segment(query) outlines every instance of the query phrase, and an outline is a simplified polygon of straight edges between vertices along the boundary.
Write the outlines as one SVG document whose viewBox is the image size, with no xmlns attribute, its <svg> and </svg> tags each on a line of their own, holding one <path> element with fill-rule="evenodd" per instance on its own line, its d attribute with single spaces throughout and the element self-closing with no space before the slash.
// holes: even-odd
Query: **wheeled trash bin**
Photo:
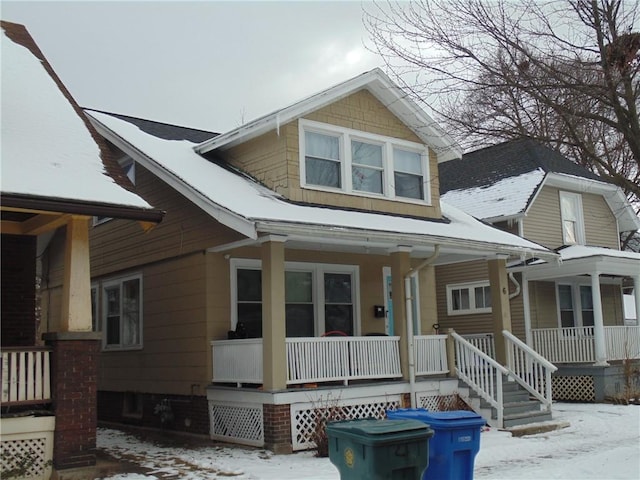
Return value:
<svg viewBox="0 0 640 480">
<path fill-rule="evenodd" d="M 422 476 L 422 480 L 473 480 L 474 461 L 480 447 L 480 438 L 481 428 L 487 423 L 481 416 L 473 412 L 462 410 L 438 412 L 431 412 L 424 409 L 400 409 L 387 412 L 387 419 L 409 419 L 421 421 L 429 425 L 434 432 L 433 437 L 430 441 L 428 467 Z"/>
<path fill-rule="evenodd" d="M 428 463 L 429 455 L 429 440 L 433 435 L 433 431 L 421 421 L 413 420 L 388 420 L 365 419 L 333 422 L 327 424 L 326 430 L 329 443 L 329 456 L 331 461 L 339 470 L 341 480 L 415 480 L 420 478 Z"/>
</svg>

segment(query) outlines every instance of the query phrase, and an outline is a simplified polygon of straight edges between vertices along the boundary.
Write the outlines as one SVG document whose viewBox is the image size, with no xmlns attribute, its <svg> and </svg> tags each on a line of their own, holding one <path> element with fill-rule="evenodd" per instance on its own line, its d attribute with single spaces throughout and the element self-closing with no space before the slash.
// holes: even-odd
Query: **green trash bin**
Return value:
<svg viewBox="0 0 640 480">
<path fill-rule="evenodd" d="M 329 456 L 331 461 L 339 470 L 341 480 L 419 480 L 427 467 L 429 458 L 428 441 L 435 433 L 428 426 L 417 420 L 387 420 L 363 419 L 332 422 L 327 425 L 326 430 L 329 443 Z"/>
</svg>

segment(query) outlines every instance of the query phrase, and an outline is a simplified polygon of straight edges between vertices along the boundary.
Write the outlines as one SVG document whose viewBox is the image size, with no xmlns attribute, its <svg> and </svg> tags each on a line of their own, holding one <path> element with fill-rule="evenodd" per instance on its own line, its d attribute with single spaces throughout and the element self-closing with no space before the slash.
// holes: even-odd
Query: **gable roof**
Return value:
<svg viewBox="0 0 640 480">
<path fill-rule="evenodd" d="M 259 118 L 237 128 L 195 146 L 195 151 L 202 154 L 218 149 L 229 148 L 273 130 L 278 130 L 280 126 L 363 89 L 367 90 L 371 93 L 421 139 L 434 150 L 438 157 L 438 162 L 461 157 L 462 151 L 455 141 L 437 125 L 432 118 L 380 69 L 376 68 L 297 102 L 291 105 Z"/>
<path fill-rule="evenodd" d="M 478 218 L 489 221 L 500 221 L 524 216 L 543 185 L 599 194 L 603 195 L 611 210 L 618 218 L 619 232 L 632 231 L 640 228 L 640 221 L 620 189 L 616 186 L 605 181 L 585 168 L 570 161 L 558 152 L 531 139 L 521 139 L 506 142 L 464 154 L 462 158 L 440 163 L 439 169 L 441 200 L 452 204 Z"/>
<path fill-rule="evenodd" d="M 2 112 L 1 147 L 2 173 L 0 188 L 3 208 L 22 208 L 91 215 L 100 215 L 158 222 L 162 217 L 162 212 L 151 207 L 146 201 L 126 188 L 133 188 L 117 163 L 110 156 L 104 141 L 87 121 L 77 104 L 55 73 L 23 25 L 1 21 L 2 69 Z"/>
<path fill-rule="evenodd" d="M 297 204 L 289 201 L 245 175 L 210 161 L 193 151 L 195 144 L 185 140 L 179 141 L 166 140 L 140 130 L 137 126 L 122 119 L 107 114 L 89 111 L 87 115 L 91 118 L 99 132 L 148 170 L 187 198 L 217 221 L 255 241 L 262 235 L 286 235 L 289 240 L 309 241 L 312 237 L 325 244 L 335 243 L 356 245 L 360 248 L 387 248 L 400 245 L 410 245 L 425 252 L 432 251 L 434 244 L 441 244 L 464 254 L 470 250 L 479 251 L 486 255 L 499 254 L 552 259 L 557 256 L 539 245 L 482 223 L 453 207 L 446 205 L 441 206 L 448 222 L 421 219 L 378 213 L 346 210 L 335 207 Z"/>
</svg>

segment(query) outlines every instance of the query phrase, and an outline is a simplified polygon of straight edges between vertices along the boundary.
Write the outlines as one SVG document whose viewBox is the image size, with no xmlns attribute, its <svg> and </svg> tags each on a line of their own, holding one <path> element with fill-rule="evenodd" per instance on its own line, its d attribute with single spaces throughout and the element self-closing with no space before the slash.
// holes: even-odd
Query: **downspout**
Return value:
<svg viewBox="0 0 640 480">
<path fill-rule="evenodd" d="M 413 327 L 413 319 L 411 289 L 411 277 L 417 277 L 420 270 L 430 264 L 438 258 L 440 249 L 440 245 L 435 245 L 434 251 L 432 255 L 425 259 L 415 268 L 411 268 L 404 278 L 406 319 L 409 369 L 410 393 L 411 408 L 416 408 L 415 393 L 415 355 L 413 345 L 414 334 Z"/>
<path fill-rule="evenodd" d="M 508 275 L 509 280 L 513 283 L 516 289 L 509 296 L 509 300 L 511 300 L 519 295 L 521 291 L 521 286 L 515 278 L 513 272 L 509 272 Z"/>
</svg>

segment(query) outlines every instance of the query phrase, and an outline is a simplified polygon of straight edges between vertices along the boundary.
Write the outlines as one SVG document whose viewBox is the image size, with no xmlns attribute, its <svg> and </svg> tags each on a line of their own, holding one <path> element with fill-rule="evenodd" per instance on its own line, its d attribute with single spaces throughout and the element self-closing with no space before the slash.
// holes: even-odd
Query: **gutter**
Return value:
<svg viewBox="0 0 640 480">
<path fill-rule="evenodd" d="M 411 281 L 412 277 L 417 280 L 417 276 L 421 269 L 433 263 L 438 257 L 440 253 L 440 245 L 436 244 L 433 254 L 425 259 L 416 267 L 410 269 L 408 273 L 404 276 L 405 296 L 406 324 L 407 334 L 409 369 L 410 396 L 411 408 L 416 408 L 415 393 L 415 354 L 413 346 L 414 342 L 413 317 L 412 306 Z"/>
</svg>

